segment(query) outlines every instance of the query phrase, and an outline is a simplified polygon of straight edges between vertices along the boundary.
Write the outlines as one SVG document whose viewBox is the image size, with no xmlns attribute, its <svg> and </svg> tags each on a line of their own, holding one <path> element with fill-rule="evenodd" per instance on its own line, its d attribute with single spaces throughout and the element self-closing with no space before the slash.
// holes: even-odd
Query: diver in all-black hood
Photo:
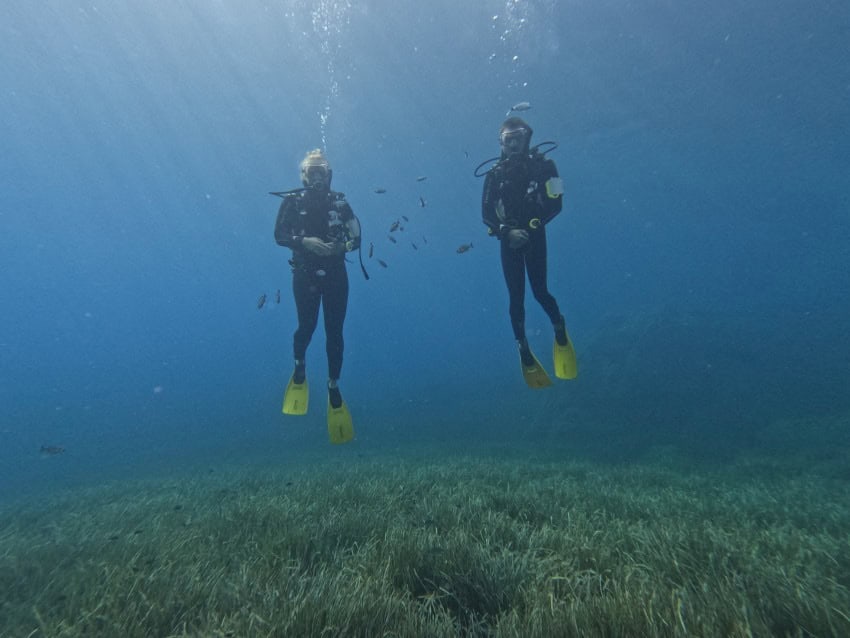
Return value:
<svg viewBox="0 0 850 638">
<path fill-rule="evenodd" d="M 284 397 L 283 412 L 287 414 L 306 414 L 308 405 L 308 387 L 306 379 L 306 351 L 317 325 L 320 306 L 323 310 L 329 373 L 328 388 L 328 425 L 331 442 L 338 443 L 349 441 L 353 437 L 352 420 L 337 384 L 341 372 L 344 346 L 343 326 L 347 308 L 349 286 L 344 254 L 359 249 L 361 238 L 360 224 L 343 194 L 330 190 L 332 171 L 321 149 L 308 152 L 300 164 L 301 180 L 304 188 L 277 194 L 283 197 L 275 225 L 275 239 L 278 244 L 292 249 L 293 288 L 298 318 L 298 327 L 294 335 L 295 368 Z"/>
<path fill-rule="evenodd" d="M 509 312 L 514 335 L 518 345 L 524 379 L 531 388 L 539 388 L 552 385 L 548 375 L 530 349 L 525 332 L 525 279 L 527 274 L 534 296 L 549 317 L 555 332 L 554 355 L 555 373 L 558 378 L 569 379 L 578 375 L 575 353 L 557 302 L 547 288 L 547 248 L 545 226 L 562 210 L 563 188 L 555 163 L 536 147 L 530 147 L 532 128 L 520 117 L 509 117 L 501 126 L 499 137 L 501 152 L 500 159 L 486 172 L 482 200 L 482 219 L 489 233 L 501 240 L 501 263 L 510 298 Z"/>
</svg>

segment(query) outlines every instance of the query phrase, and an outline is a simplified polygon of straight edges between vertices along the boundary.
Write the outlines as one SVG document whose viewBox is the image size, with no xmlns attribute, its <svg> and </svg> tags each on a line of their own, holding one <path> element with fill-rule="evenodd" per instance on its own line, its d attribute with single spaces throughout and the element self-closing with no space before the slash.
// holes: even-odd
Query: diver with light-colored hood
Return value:
<svg viewBox="0 0 850 638">
<path fill-rule="evenodd" d="M 300 415 L 307 414 L 309 394 L 306 372 L 306 351 L 317 325 L 320 307 L 323 311 L 328 365 L 328 429 L 331 443 L 345 443 L 353 438 L 352 418 L 338 386 L 342 366 L 344 345 L 343 327 L 347 309 L 349 286 L 344 254 L 360 249 L 361 241 L 360 225 L 343 193 L 331 191 L 332 169 L 322 150 L 316 149 L 307 153 L 300 165 L 302 188 L 272 194 L 282 197 L 274 232 L 276 243 L 292 250 L 293 291 L 298 317 L 298 325 L 293 338 L 295 366 L 284 396 L 283 410 L 285 414 Z"/>
</svg>

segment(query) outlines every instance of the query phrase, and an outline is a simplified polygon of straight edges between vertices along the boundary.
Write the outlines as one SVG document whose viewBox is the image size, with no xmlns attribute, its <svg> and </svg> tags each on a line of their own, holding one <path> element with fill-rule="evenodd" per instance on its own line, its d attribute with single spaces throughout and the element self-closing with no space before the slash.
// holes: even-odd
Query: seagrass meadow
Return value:
<svg viewBox="0 0 850 638">
<path fill-rule="evenodd" d="M 605 464 L 505 453 L 482 456 L 422 455 L 414 457 L 391 455 L 360 456 L 346 462 L 312 459 L 296 465 L 224 465 L 206 471 L 71 489 L 29 502 L 9 503 L 0 514 L 0 635 L 5 637 L 158 636 L 838 636 L 850 634 L 850 498 L 846 477 L 828 467 L 803 466 L 750 457 L 720 469 L 660 458 L 639 463 Z"/>
</svg>

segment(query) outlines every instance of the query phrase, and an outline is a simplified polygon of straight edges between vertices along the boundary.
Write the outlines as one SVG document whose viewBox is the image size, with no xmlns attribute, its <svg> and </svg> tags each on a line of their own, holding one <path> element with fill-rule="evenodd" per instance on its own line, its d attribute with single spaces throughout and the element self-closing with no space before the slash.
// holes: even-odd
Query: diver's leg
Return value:
<svg viewBox="0 0 850 638">
<path fill-rule="evenodd" d="M 326 275 L 322 301 L 328 363 L 329 381 L 334 387 L 340 376 L 342 367 L 344 347 L 343 329 L 347 308 L 349 285 L 346 269 L 342 267 L 332 270 Z"/>
<path fill-rule="evenodd" d="M 547 276 L 547 242 L 544 228 L 530 234 L 530 238 L 525 255 L 527 272 L 533 295 L 549 317 L 553 325 L 558 324 L 562 319 L 557 301 L 548 289 Z"/>
<path fill-rule="evenodd" d="M 513 332 L 519 348 L 522 359 L 524 365 L 533 365 L 533 359 L 527 342 L 524 325 L 525 313 L 524 305 L 525 291 L 525 273 L 524 258 L 522 252 L 512 249 L 506 240 L 501 240 L 501 262 L 509 296 L 509 312 Z"/>
<path fill-rule="evenodd" d="M 294 334 L 293 345 L 295 364 L 295 383 L 302 383 L 305 375 L 306 355 L 307 348 L 317 325 L 321 297 L 307 272 L 296 271 L 293 275 L 293 290 L 296 306 L 298 321 L 298 326 Z"/>
</svg>

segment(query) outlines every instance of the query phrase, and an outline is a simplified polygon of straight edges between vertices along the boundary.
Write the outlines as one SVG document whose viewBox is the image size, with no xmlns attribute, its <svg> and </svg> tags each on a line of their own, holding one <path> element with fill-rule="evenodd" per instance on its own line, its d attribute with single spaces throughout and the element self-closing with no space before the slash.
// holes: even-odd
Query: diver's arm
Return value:
<svg viewBox="0 0 850 638">
<path fill-rule="evenodd" d="M 541 223 L 544 225 L 550 221 L 562 210 L 563 198 L 563 185 L 554 161 L 547 159 L 544 163 L 539 182 L 542 186 L 540 196 L 540 201 L 542 209 L 541 214 Z"/>
<path fill-rule="evenodd" d="M 488 173 L 485 178 L 482 197 L 482 221 L 489 228 L 487 233 L 501 239 L 510 228 L 498 218 L 497 207 L 500 203 L 498 200 L 498 194 L 496 191 L 494 181 L 491 173 Z"/>
<path fill-rule="evenodd" d="M 361 244 L 361 227 L 358 219 L 352 212 L 351 217 L 346 223 L 347 235 L 347 240 L 345 244 L 345 252 L 351 252 L 359 249 Z"/>
<path fill-rule="evenodd" d="M 488 228 L 488 233 L 492 235 L 496 233 L 498 229 L 498 223 L 496 219 L 494 202 L 492 201 L 493 197 L 491 186 L 492 179 L 490 174 L 488 173 L 485 178 L 482 194 L 481 215 L 482 221 Z"/>
<path fill-rule="evenodd" d="M 288 197 L 283 200 L 280 206 L 276 221 L 274 233 L 275 239 L 278 245 L 288 247 L 294 250 L 303 250 L 303 236 L 297 235 L 296 236 L 292 222 L 295 206 L 295 202 L 293 198 Z"/>
</svg>

